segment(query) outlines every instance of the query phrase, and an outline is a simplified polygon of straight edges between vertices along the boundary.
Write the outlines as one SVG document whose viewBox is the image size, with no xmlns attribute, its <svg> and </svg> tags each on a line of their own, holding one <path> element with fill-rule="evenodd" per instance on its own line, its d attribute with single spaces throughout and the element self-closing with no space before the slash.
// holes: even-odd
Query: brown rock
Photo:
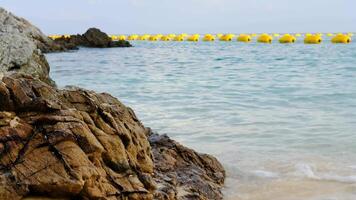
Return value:
<svg viewBox="0 0 356 200">
<path fill-rule="evenodd" d="M 222 199 L 220 190 L 223 184 L 225 173 L 219 162 L 213 157 L 197 153 L 190 149 L 184 147 L 165 136 L 150 135 L 150 143 L 147 137 L 151 133 L 150 129 L 144 127 L 137 118 L 132 110 L 107 93 L 100 94 L 77 88 L 61 90 L 55 88 L 29 76 L 17 75 L 3 77 L 0 85 L 0 199 L 18 200 L 23 199 L 62 199 L 107 200 L 130 199 L 134 200 L 169 199 Z"/>
<path fill-rule="evenodd" d="M 218 200 L 223 198 L 222 194 L 220 190 L 224 183 L 225 176 L 225 172 L 223 167 L 216 158 L 206 154 L 200 154 L 191 149 L 183 146 L 165 135 L 152 134 L 149 138 L 152 147 L 155 166 L 155 172 L 154 179 L 159 185 L 155 194 L 155 199 L 179 199 L 183 200 L 193 199 L 200 200 L 211 199 Z"/>
<path fill-rule="evenodd" d="M 14 106 L 2 108 L 0 112 L 0 178 L 2 182 L 0 186 L 0 199 L 20 199 L 27 196 L 38 196 L 62 198 L 80 197 L 84 199 L 121 199 L 127 197 L 134 199 L 142 199 L 150 197 L 153 183 L 150 179 L 141 180 L 140 177 L 148 176 L 153 173 L 153 167 L 151 149 L 146 136 L 146 128 L 133 116 L 130 110 L 114 98 L 106 94 L 98 94 L 84 90 L 58 90 L 38 80 L 27 77 L 4 77 L 1 83 L 7 90 L 0 90 L 0 95 L 3 103 Z"/>
</svg>

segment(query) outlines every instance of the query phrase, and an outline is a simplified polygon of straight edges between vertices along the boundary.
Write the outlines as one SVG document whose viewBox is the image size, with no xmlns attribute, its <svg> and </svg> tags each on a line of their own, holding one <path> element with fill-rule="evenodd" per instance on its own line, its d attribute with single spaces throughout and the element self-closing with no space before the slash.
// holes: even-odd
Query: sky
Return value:
<svg viewBox="0 0 356 200">
<path fill-rule="evenodd" d="M 110 34 L 179 33 L 256 33 L 269 32 L 273 33 L 320 32 L 356 32 L 356 0 L 237 0 L 61 0 L 57 1 L 49 0 L 0 0 L 0 6 L 19 16 L 24 17 L 37 26 L 46 34 L 69 34 L 82 33 L 90 27 L 97 27 Z"/>
</svg>

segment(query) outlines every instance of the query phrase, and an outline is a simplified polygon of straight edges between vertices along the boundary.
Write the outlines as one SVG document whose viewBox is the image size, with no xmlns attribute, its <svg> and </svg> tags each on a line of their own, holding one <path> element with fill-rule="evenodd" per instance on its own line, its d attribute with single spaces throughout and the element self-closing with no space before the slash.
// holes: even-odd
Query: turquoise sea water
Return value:
<svg viewBox="0 0 356 200">
<path fill-rule="evenodd" d="M 82 49 L 74 52 L 47 54 L 51 68 L 51 75 L 59 86 L 75 85 L 101 92 L 108 92 L 119 98 L 125 104 L 133 108 L 143 123 L 159 133 L 165 133 L 184 144 L 197 150 L 217 156 L 226 168 L 228 177 L 224 191 L 226 199 L 251 200 L 301 200 L 356 200 L 356 43 L 345 45 L 337 45 L 326 42 L 320 45 L 307 45 L 300 43 L 285 45 L 275 43 L 270 45 L 253 43 L 248 44 L 233 42 L 200 42 L 196 43 L 184 42 L 154 42 L 134 41 L 134 48 L 98 49 Z"/>
</svg>

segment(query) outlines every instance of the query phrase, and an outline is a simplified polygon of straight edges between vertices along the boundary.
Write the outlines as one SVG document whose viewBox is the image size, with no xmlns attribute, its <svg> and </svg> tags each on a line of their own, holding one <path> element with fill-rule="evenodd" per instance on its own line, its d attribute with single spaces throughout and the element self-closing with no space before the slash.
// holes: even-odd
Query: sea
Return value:
<svg viewBox="0 0 356 200">
<path fill-rule="evenodd" d="M 166 42 L 132 41 L 134 48 L 110 48 L 106 49 L 82 48 L 77 51 L 46 54 L 51 70 L 50 75 L 61 89 L 69 84 L 100 92 L 106 92 L 112 94 L 125 104 L 133 109 L 144 125 L 161 134 L 166 134 L 185 145 L 198 151 L 216 156 L 226 169 L 227 177 L 223 192 L 226 200 L 356 200 L 356 43 L 341 45 L 326 40 L 317 45 L 306 45 L 302 41 L 292 44 L 280 44 L 274 41 L 272 44 L 228 42 Z"/>
</svg>

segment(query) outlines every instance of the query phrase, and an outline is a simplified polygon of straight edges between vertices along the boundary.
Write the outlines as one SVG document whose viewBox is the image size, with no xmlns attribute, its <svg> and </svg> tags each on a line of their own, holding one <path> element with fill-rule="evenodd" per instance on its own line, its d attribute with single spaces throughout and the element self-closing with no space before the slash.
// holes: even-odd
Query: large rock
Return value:
<svg viewBox="0 0 356 200">
<path fill-rule="evenodd" d="M 28 74 L 40 79 L 45 82 L 53 84 L 53 83 L 49 77 L 49 66 L 43 54 L 44 51 L 54 50 L 55 44 L 38 29 L 25 20 L 15 16 L 0 7 L 0 78 L 5 74 L 12 73 L 21 73 Z"/>
<path fill-rule="evenodd" d="M 219 162 L 211 156 L 199 154 L 178 144 L 165 136 L 151 135 L 151 130 L 143 126 L 136 116 L 133 111 L 108 94 L 98 94 L 91 91 L 75 88 L 60 90 L 29 76 L 16 74 L 3 77 L 0 83 L 0 199 L 19 200 L 24 198 L 37 200 L 51 198 L 68 199 L 101 199 L 105 200 L 132 199 L 221 199 L 220 189 L 223 183 L 225 173 Z M 151 145 L 148 139 L 150 134 Z"/>
<path fill-rule="evenodd" d="M 81 35 L 77 34 L 78 35 L 72 35 L 69 37 L 64 37 L 56 39 L 55 42 L 56 43 L 61 46 L 65 46 L 67 48 L 74 48 L 78 46 L 89 47 L 100 48 L 121 47 L 131 47 L 131 44 L 127 41 L 112 41 L 112 40 L 107 34 L 96 28 L 89 28 L 85 33 Z"/>
</svg>

